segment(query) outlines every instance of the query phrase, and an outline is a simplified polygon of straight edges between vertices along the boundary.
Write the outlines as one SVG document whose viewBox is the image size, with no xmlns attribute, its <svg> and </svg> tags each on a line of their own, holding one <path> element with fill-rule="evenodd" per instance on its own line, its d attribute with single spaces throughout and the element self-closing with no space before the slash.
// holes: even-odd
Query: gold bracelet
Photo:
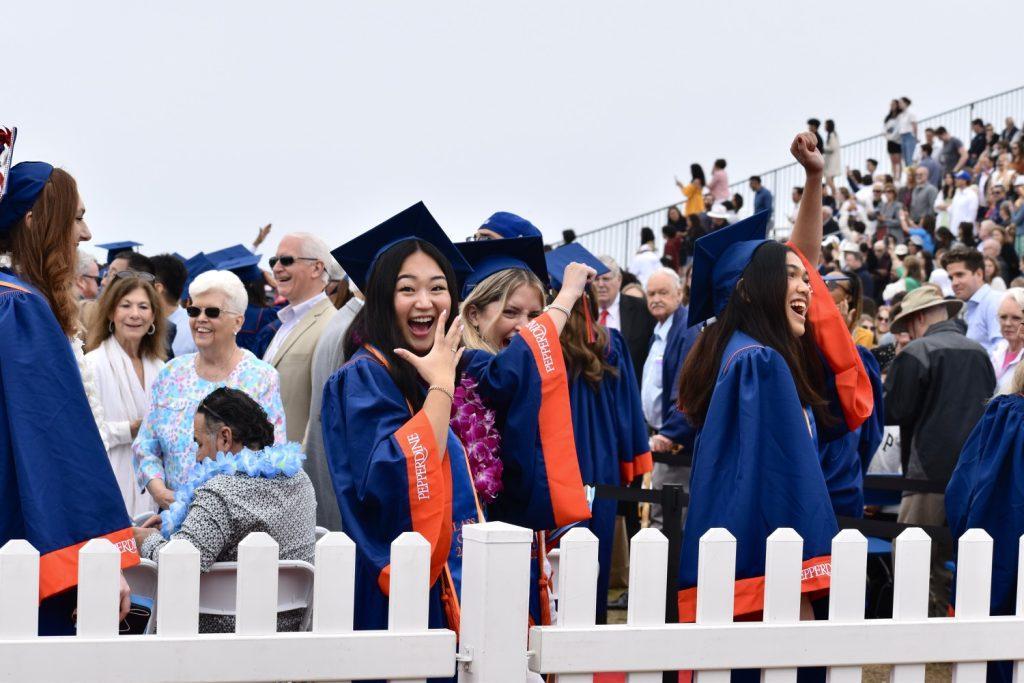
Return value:
<svg viewBox="0 0 1024 683">
<path fill-rule="evenodd" d="M 450 401 L 454 402 L 454 396 L 452 391 L 450 391 L 443 387 L 436 385 L 431 385 L 428 389 L 428 393 L 431 391 L 438 391 L 446 395 L 450 400 Z"/>
<path fill-rule="evenodd" d="M 567 320 L 571 317 L 571 311 L 563 306 L 552 303 L 545 307 L 545 311 L 552 309 L 557 310 L 561 312 L 565 315 Z"/>
</svg>

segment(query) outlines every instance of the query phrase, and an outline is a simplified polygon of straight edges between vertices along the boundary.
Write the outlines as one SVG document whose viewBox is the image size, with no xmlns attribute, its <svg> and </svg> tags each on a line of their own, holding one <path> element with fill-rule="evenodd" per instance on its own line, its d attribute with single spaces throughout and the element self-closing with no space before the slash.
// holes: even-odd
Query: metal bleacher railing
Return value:
<svg viewBox="0 0 1024 683">
<path fill-rule="evenodd" d="M 970 122 L 977 117 L 994 124 L 998 132 L 1006 116 L 1013 116 L 1019 123 L 1024 112 L 1024 85 L 932 115 L 919 119 L 919 136 L 923 142 L 923 128 L 943 126 L 966 143 L 970 140 Z M 611 255 L 621 265 L 625 267 L 639 246 L 639 234 L 642 227 L 652 227 L 661 246 L 660 228 L 666 223 L 668 207 L 681 204 L 681 198 L 672 203 L 624 220 L 578 234 L 576 241 L 597 255 Z M 776 230 L 787 229 L 787 218 L 794 207 L 790 197 L 792 187 L 803 184 L 803 170 L 795 162 L 759 173 L 763 185 L 772 192 L 775 201 L 774 220 Z M 880 133 L 841 146 L 842 166 L 863 169 L 867 158 L 879 160 L 880 169 L 889 169 L 884 136 Z M 747 179 L 751 174 L 744 174 L 741 179 L 731 185 L 730 189 L 744 198 L 744 205 L 741 215 L 749 215 L 753 202 Z M 845 178 L 837 178 L 836 183 L 845 185 Z"/>
</svg>

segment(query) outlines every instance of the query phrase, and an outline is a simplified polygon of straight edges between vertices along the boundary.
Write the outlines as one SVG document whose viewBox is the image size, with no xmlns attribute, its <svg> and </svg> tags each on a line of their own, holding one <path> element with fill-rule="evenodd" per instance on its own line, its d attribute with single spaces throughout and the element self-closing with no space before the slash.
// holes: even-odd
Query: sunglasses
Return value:
<svg viewBox="0 0 1024 683">
<path fill-rule="evenodd" d="M 884 323 L 889 321 L 889 317 L 879 317 L 875 320 L 880 323 Z"/>
<path fill-rule="evenodd" d="M 116 273 L 115 277 L 119 279 L 127 279 L 131 278 L 140 279 L 146 282 L 152 283 L 155 282 L 156 276 L 150 273 L 131 270 L 124 270 Z"/>
<path fill-rule="evenodd" d="M 81 277 L 83 277 L 87 279 L 93 280 L 98 286 L 102 284 L 103 278 L 102 276 L 92 276 L 84 275 Z"/>
<path fill-rule="evenodd" d="M 279 256 L 270 257 L 269 262 L 270 267 L 273 268 L 279 263 L 284 267 L 290 267 L 294 264 L 296 260 L 319 261 L 317 258 L 305 257 L 296 257 L 287 255 L 278 257 Z"/>
<path fill-rule="evenodd" d="M 196 306 L 189 306 L 185 308 L 188 317 L 192 318 L 196 318 L 203 314 L 210 319 L 215 319 L 219 318 L 222 312 L 229 313 L 234 313 L 226 309 L 222 309 L 218 307 L 207 307 L 203 308 Z"/>
</svg>

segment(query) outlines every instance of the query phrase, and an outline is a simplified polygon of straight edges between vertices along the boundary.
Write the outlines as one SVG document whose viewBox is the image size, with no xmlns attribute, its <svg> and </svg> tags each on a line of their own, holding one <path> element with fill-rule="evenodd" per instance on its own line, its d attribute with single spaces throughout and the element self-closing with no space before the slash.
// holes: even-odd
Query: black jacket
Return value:
<svg viewBox="0 0 1024 683">
<path fill-rule="evenodd" d="M 885 400 L 886 423 L 900 425 L 902 442 L 910 445 L 904 466 L 906 477 L 948 483 L 964 443 L 984 411 L 996 388 L 996 379 L 988 354 L 981 345 L 967 338 L 957 320 L 949 320 L 933 324 L 922 337 L 911 342 L 892 361 L 885 384 Z"/>
<path fill-rule="evenodd" d="M 620 295 L 619 300 L 619 313 L 620 331 L 625 339 L 638 381 L 641 381 L 643 370 L 656 321 L 648 310 L 644 299 L 625 295 Z"/>
</svg>

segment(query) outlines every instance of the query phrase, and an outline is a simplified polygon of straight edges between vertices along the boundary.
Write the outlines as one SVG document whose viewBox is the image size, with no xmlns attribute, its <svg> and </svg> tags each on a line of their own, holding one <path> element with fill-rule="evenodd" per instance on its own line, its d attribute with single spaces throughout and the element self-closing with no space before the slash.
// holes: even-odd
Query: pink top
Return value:
<svg viewBox="0 0 1024 683">
<path fill-rule="evenodd" d="M 709 190 L 715 202 L 722 202 L 729 199 L 729 185 L 727 173 L 724 169 L 714 169 L 711 175 L 711 179 L 708 185 Z"/>
</svg>

